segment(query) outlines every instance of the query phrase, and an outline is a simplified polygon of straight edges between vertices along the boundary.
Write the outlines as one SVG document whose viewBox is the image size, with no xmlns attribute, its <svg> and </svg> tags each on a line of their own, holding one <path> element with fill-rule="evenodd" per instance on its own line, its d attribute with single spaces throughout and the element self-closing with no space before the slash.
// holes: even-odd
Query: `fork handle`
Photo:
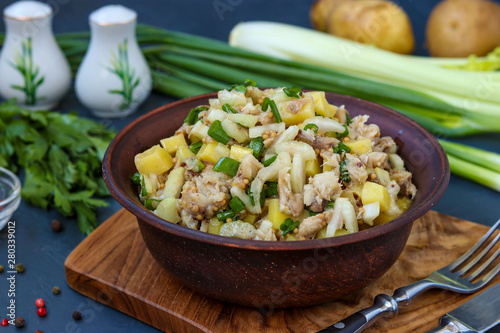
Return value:
<svg viewBox="0 0 500 333">
<path fill-rule="evenodd" d="M 339 332 L 348 333 L 361 332 L 372 324 L 378 319 L 382 317 L 387 317 L 391 318 L 397 315 L 398 309 L 398 303 L 402 303 L 402 305 L 407 305 L 417 295 L 426 290 L 436 287 L 437 284 L 427 279 L 423 279 L 407 286 L 396 289 L 393 297 L 383 294 L 377 295 L 374 300 L 374 304 L 371 306 L 355 313 L 349 317 L 319 332 L 322 333 L 335 333 Z"/>
<path fill-rule="evenodd" d="M 334 333 L 338 332 L 351 333 L 360 332 L 372 324 L 377 319 L 381 317 L 392 317 L 396 315 L 398 310 L 398 304 L 393 298 L 385 294 L 380 294 L 375 297 L 373 305 L 360 311 L 333 325 L 317 333 Z"/>
</svg>

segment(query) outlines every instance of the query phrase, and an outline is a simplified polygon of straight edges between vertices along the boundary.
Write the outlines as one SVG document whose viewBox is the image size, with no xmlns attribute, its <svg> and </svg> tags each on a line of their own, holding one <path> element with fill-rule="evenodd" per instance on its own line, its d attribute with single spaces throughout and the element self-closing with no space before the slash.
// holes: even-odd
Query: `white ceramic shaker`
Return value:
<svg viewBox="0 0 500 333">
<path fill-rule="evenodd" d="M 77 96 L 81 103 L 90 109 L 94 115 L 101 117 L 124 117 L 134 112 L 138 107 L 150 94 L 152 85 L 149 68 L 136 40 L 135 31 L 137 15 L 135 11 L 120 5 L 107 5 L 91 13 L 89 17 L 91 32 L 91 38 L 89 47 L 76 76 L 75 87 Z"/>
<path fill-rule="evenodd" d="M 59 47 L 54 37 L 51 26 L 53 14 L 52 8 L 48 5 L 37 1 L 18 1 L 6 7 L 3 11 L 6 32 L 5 41 L 0 56 L 0 94 L 4 99 L 16 98 L 19 104 L 31 110 L 50 109 L 55 107 L 71 86 L 71 74 L 70 67 L 63 53 Z"/>
</svg>

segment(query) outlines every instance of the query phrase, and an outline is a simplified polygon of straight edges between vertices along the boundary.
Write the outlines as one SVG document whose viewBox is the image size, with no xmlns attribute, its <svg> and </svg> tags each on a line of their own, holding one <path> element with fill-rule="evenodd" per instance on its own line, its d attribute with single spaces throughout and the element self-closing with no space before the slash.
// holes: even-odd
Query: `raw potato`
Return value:
<svg viewBox="0 0 500 333">
<path fill-rule="evenodd" d="M 485 55 L 496 47 L 500 45 L 500 5 L 486 0 L 445 0 L 438 4 L 433 10 L 428 21 L 426 31 L 427 44 L 430 54 L 437 57 L 466 57 L 472 54 L 479 56 Z"/>
<path fill-rule="evenodd" d="M 391 1 L 379 0 L 358 0 L 356 1 L 347 1 L 338 5 L 335 12 L 331 13 L 327 25 L 327 32 L 340 37 L 356 41 L 365 44 L 372 44 L 379 48 L 390 51 L 403 54 L 410 54 L 414 51 L 415 42 L 413 32 L 410 21 L 406 13 L 397 5 Z"/>
<path fill-rule="evenodd" d="M 319 31 L 326 32 L 327 30 L 327 20 L 331 13 L 333 13 L 340 4 L 347 1 L 352 1 L 350 0 L 316 0 L 313 4 L 310 11 L 310 18 L 313 28 Z"/>
</svg>

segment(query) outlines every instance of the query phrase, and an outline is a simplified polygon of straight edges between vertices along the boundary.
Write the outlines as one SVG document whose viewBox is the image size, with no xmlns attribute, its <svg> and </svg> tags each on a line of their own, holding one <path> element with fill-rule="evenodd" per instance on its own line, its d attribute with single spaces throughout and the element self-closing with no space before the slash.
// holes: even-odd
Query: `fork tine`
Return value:
<svg viewBox="0 0 500 333">
<path fill-rule="evenodd" d="M 469 281 L 471 281 L 478 277 L 480 275 L 487 269 L 489 265 L 497 259 L 500 254 L 500 249 L 498 249 L 489 259 L 468 277 Z"/>
<path fill-rule="evenodd" d="M 462 264 L 467 260 L 483 245 L 493 232 L 497 229 L 500 224 L 500 218 L 477 243 L 459 258 L 447 266 L 447 268 L 451 271 L 452 271 Z"/>
<path fill-rule="evenodd" d="M 457 272 L 461 277 L 471 270 L 477 263 L 485 257 L 496 244 L 500 239 L 500 232 L 488 245 L 483 251 L 470 262 Z M 480 273 L 476 274 L 479 275 Z"/>
<path fill-rule="evenodd" d="M 500 271 L 500 263 L 499 263 L 488 273 L 480 280 L 476 283 L 477 287 L 475 288 L 479 288 L 485 285 L 491 281 Z"/>
</svg>

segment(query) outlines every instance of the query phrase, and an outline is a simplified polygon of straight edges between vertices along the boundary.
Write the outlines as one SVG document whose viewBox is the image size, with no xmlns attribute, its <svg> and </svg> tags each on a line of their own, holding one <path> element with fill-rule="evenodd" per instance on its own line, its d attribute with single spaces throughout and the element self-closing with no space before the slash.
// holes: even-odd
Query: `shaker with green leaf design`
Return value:
<svg viewBox="0 0 500 333">
<path fill-rule="evenodd" d="M 15 98 L 20 105 L 33 110 L 54 108 L 69 89 L 71 84 L 71 74 L 69 65 L 64 55 L 57 44 L 52 31 L 51 22 L 53 14 L 52 8 L 47 4 L 36 1 L 18 1 L 4 8 L 3 12 L 6 29 L 5 41 L 0 56 L 0 95 L 6 99 Z"/>
<path fill-rule="evenodd" d="M 91 30 L 91 41 L 86 54 L 78 70 L 75 81 L 75 88 L 78 100 L 92 111 L 94 115 L 102 117 L 124 117 L 134 112 L 137 108 L 149 95 L 151 91 L 152 83 L 149 68 L 143 56 L 136 40 L 135 29 L 137 15 L 135 11 L 120 5 L 107 5 L 91 13 L 89 18 Z"/>
</svg>

